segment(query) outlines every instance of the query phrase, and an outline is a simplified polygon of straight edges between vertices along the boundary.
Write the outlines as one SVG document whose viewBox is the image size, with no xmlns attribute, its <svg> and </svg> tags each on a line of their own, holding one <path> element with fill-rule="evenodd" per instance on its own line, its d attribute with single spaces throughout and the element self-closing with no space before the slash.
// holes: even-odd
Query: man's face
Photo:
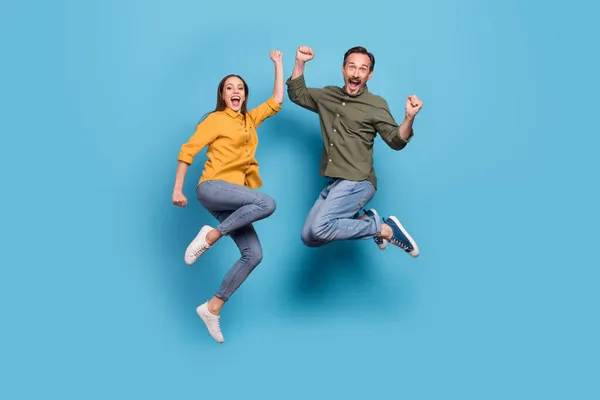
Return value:
<svg viewBox="0 0 600 400">
<path fill-rule="evenodd" d="M 342 69 L 344 80 L 345 89 L 347 93 L 353 95 L 359 92 L 365 85 L 372 75 L 370 68 L 370 59 L 367 54 L 353 53 L 348 56 L 345 64 Z"/>
</svg>

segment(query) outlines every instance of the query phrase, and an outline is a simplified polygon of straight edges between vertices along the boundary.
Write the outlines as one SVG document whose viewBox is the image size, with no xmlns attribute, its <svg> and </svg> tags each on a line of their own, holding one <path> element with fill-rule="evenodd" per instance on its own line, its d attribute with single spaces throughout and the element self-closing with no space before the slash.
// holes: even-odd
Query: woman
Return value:
<svg viewBox="0 0 600 400">
<path fill-rule="evenodd" d="M 271 50 L 270 55 L 275 67 L 275 81 L 272 97 L 248 112 L 247 103 L 249 93 L 247 83 L 239 75 L 227 75 L 218 85 L 216 109 L 197 125 L 195 133 L 180 149 L 172 200 L 175 205 L 185 208 L 187 201 L 182 190 L 186 173 L 195 156 L 206 146 L 208 159 L 196 189 L 198 201 L 220 222 L 216 227 L 203 226 L 186 250 L 184 260 L 190 266 L 206 251 L 224 236 L 230 236 L 239 248 L 241 256 L 225 276 L 219 289 L 209 301 L 197 307 L 196 311 L 205 324 L 213 338 L 221 344 L 224 340 L 220 327 L 220 311 L 225 303 L 262 260 L 262 248 L 252 223 L 270 216 L 275 211 L 275 201 L 270 197 L 256 190 L 262 186 L 258 170 L 258 164 L 254 157 L 258 141 L 256 130 L 264 120 L 279 112 L 284 99 L 284 86 L 282 52 Z"/>
</svg>

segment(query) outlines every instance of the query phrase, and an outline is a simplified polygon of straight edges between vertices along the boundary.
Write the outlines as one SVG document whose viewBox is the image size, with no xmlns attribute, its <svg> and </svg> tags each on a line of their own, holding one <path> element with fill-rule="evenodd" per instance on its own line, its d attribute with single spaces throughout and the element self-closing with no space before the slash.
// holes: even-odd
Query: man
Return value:
<svg viewBox="0 0 600 400">
<path fill-rule="evenodd" d="M 375 209 L 366 210 L 360 216 L 360 211 L 373 197 L 377 188 L 377 181 L 373 166 L 373 142 L 378 133 L 385 143 L 394 150 L 402 150 L 414 135 L 412 122 L 424 103 L 416 96 L 408 96 L 404 119 L 400 126 L 395 122 L 384 99 L 369 92 L 367 82 L 372 77 L 375 63 L 375 57 L 363 47 L 353 47 L 345 53 L 342 68 L 344 87 L 326 86 L 322 88 L 307 88 L 304 78 L 304 64 L 315 57 L 311 47 L 302 46 L 297 49 L 295 64 L 292 75 L 286 82 L 290 101 L 318 114 L 324 142 L 320 174 L 329 178 L 328 184 L 322 191 L 308 215 L 301 235 L 303 243 L 310 247 L 317 247 L 336 240 L 354 240 L 372 237 L 380 249 L 385 249 L 388 242 L 401 248 L 413 257 L 419 256 L 418 246 L 395 216 L 381 218 Z"/>
</svg>

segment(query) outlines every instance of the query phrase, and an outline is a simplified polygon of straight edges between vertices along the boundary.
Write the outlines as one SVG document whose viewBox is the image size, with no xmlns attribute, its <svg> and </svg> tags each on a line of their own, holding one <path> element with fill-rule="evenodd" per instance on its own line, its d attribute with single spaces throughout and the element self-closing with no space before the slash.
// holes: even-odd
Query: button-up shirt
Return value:
<svg viewBox="0 0 600 400">
<path fill-rule="evenodd" d="M 255 158 L 255 154 L 258 143 L 258 136 L 256 130 L 264 120 L 274 115 L 281 110 L 281 106 L 272 97 L 249 112 L 245 116 L 227 108 L 223 111 L 210 113 L 205 119 L 196 126 L 196 130 L 187 143 L 181 146 L 178 160 L 191 165 L 194 158 L 204 147 L 208 145 L 207 154 L 208 159 L 204 165 L 204 169 L 198 184 L 208 180 L 224 180 L 228 182 L 253 188 L 260 188 L 262 184 L 258 169 L 258 163 Z"/>
<path fill-rule="evenodd" d="M 387 103 L 382 97 L 370 93 L 366 85 L 355 95 L 348 95 L 343 88 L 335 86 L 326 86 L 322 88 L 307 88 L 303 75 L 294 79 L 289 78 L 286 82 L 288 89 L 288 96 L 292 102 L 319 115 L 324 147 L 322 154 L 320 174 L 325 177 L 340 178 L 354 181 L 368 180 L 377 188 L 377 180 L 373 165 L 373 148 L 374 140 L 378 133 L 386 144 L 394 150 L 402 150 L 415 133 L 411 131 L 408 140 L 400 138 L 399 125 L 392 116 Z"/>
</svg>

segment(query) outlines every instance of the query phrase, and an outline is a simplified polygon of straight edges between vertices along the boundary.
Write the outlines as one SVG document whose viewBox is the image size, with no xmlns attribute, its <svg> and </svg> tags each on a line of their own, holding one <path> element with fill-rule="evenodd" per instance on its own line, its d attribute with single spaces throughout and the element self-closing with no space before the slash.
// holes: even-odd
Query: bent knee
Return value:
<svg viewBox="0 0 600 400">
<path fill-rule="evenodd" d="M 311 242 L 314 241 L 313 234 L 313 229 L 314 221 L 306 220 L 301 232 L 301 239 L 303 243 L 307 245 Z"/>
<path fill-rule="evenodd" d="M 274 199 L 272 197 L 268 196 L 263 196 L 260 200 L 259 204 L 264 211 L 264 213 L 268 216 L 272 214 L 273 214 L 276 209 L 276 203 Z"/>
<path fill-rule="evenodd" d="M 315 241 L 314 240 L 310 234 L 309 230 L 308 229 L 304 229 L 301 234 L 301 239 L 304 245 L 311 247 L 311 242 Z"/>
<path fill-rule="evenodd" d="M 303 244 L 308 247 L 319 247 L 327 241 L 327 235 L 319 226 L 314 224 L 305 226 L 302 232 L 301 237 Z"/>
<path fill-rule="evenodd" d="M 333 225 L 332 221 L 323 219 L 319 219 L 314 222 L 310 228 L 311 233 L 312 237 L 318 241 L 327 241 L 331 234 L 333 228 L 332 224 Z"/>
<path fill-rule="evenodd" d="M 326 243 L 326 242 L 314 240 L 315 239 L 309 240 L 307 240 L 303 239 L 303 244 L 307 247 L 314 248 L 319 247 Z"/>
</svg>

